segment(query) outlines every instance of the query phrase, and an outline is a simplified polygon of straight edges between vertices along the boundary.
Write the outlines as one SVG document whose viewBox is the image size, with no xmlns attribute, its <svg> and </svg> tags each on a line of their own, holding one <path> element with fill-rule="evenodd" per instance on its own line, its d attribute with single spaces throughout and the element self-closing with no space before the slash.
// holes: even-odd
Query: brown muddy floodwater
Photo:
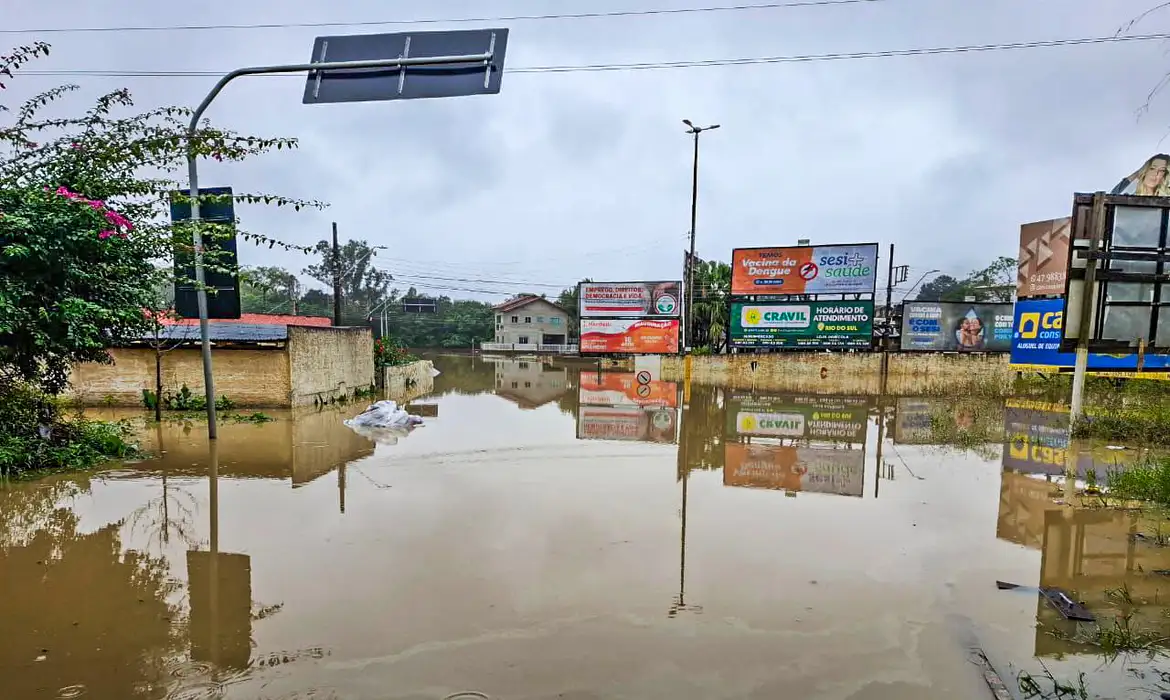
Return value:
<svg viewBox="0 0 1170 700">
<path fill-rule="evenodd" d="M 1062 586 L 1098 609 L 1103 590 L 1124 584 L 1150 600 L 1170 578 L 1146 573 L 1170 567 L 1162 549 L 1132 541 L 1136 515 L 1064 506 L 1059 475 L 1068 441 L 1057 407 L 998 404 L 965 413 L 952 401 L 839 396 L 785 396 L 694 386 L 685 409 L 682 387 L 663 382 L 638 391 L 632 375 L 550 367 L 534 360 L 438 357 L 435 392 L 412 402 L 428 423 L 395 443 L 375 444 L 341 424 L 360 408 L 292 416 L 265 425 L 225 424 L 213 457 L 200 424 L 167 423 L 144 430 L 141 445 L 158 457 L 85 476 L 70 475 L 0 486 L 0 698 L 383 699 L 805 698 L 883 700 L 992 697 L 970 652 L 981 646 L 1011 686 L 1020 669 L 1074 677 L 1082 669 L 1107 697 L 1141 697 L 1157 685 L 1156 664 L 1128 658 L 1108 665 L 1097 653 L 1048 633 L 1065 623 L 1034 592 L 997 590 L 995 581 Z M 939 416 L 953 415 L 956 427 L 985 431 L 981 443 L 965 450 L 938 446 Z M 1127 453 L 1086 451 L 1080 457 L 1084 470 Z"/>
</svg>

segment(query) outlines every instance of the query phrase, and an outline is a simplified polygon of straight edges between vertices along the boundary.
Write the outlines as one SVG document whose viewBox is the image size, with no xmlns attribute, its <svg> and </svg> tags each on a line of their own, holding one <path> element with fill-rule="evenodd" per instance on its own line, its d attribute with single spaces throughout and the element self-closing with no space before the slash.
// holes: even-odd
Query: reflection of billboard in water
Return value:
<svg viewBox="0 0 1170 700">
<path fill-rule="evenodd" d="M 908 302 L 904 304 L 901 334 L 901 349 L 911 351 L 960 352 L 1010 352 L 1012 343 L 1014 311 L 1013 304 L 1005 304 L 938 302 Z"/>
<path fill-rule="evenodd" d="M 868 400 L 863 397 L 779 396 L 740 394 L 727 398 L 727 436 L 769 437 L 864 443 L 868 424 Z"/>
<path fill-rule="evenodd" d="M 1069 427 L 1069 405 L 1014 399 L 1008 399 L 1004 411 L 1004 442 L 1003 465 L 1005 469 L 1031 474 L 1058 476 L 1064 474 L 1068 466 L 1069 450 L 1071 445 Z M 1075 460 L 1078 478 L 1084 479 L 1090 469 L 1094 470 L 1100 483 L 1106 481 L 1108 472 L 1123 469 L 1141 454 L 1140 450 L 1114 451 L 1101 446 L 1093 447 L 1085 443 L 1077 451 Z M 1091 421 L 1094 412 L 1091 408 L 1087 414 Z"/>
<path fill-rule="evenodd" d="M 932 436 L 932 417 L 935 411 L 946 406 L 946 401 L 939 399 L 899 398 L 896 404 L 896 414 L 894 428 L 894 442 L 904 444 L 931 444 Z"/>
<path fill-rule="evenodd" d="M 781 490 L 793 492 L 803 491 L 862 497 L 864 485 L 864 451 L 856 450 L 793 447 L 767 444 L 726 443 L 723 485 L 729 486 Z"/>
<path fill-rule="evenodd" d="M 584 404 L 579 406 L 576 438 L 583 440 L 601 440 L 673 443 L 677 440 L 678 411 L 674 408 L 624 405 L 618 406 L 597 406 Z"/>
<path fill-rule="evenodd" d="M 624 405 L 677 407 L 678 401 L 678 388 L 676 382 L 652 381 L 646 384 L 638 384 L 635 373 L 609 372 L 583 372 L 579 376 L 579 404 L 611 406 Z"/>
<path fill-rule="evenodd" d="M 917 445 L 939 444 L 946 441 L 951 433 L 975 428 L 986 429 L 986 439 L 992 442 L 998 442 L 1002 439 L 1001 426 L 997 420 L 994 425 L 986 425 L 986 421 L 981 421 L 981 416 L 986 416 L 992 408 L 980 402 L 935 398 L 901 398 L 897 400 L 894 427 L 894 442 L 900 444 Z M 935 431 L 934 423 L 936 419 L 942 422 Z"/>
</svg>

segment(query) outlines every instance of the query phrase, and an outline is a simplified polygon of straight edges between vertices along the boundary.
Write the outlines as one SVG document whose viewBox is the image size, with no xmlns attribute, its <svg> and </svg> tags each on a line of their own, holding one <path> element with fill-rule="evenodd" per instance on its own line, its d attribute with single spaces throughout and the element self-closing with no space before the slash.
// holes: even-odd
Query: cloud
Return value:
<svg viewBox="0 0 1170 700">
<path fill-rule="evenodd" d="M 358 105 L 300 105 L 303 78 L 256 78 L 228 88 L 208 114 L 216 123 L 242 131 L 299 137 L 302 148 L 246 164 L 206 164 L 205 182 L 326 200 L 331 209 L 297 215 L 248 207 L 246 224 L 302 245 L 327 237 L 331 220 L 338 222 L 343 235 L 392 247 L 382 265 L 413 273 L 514 281 L 499 291 L 517 292 L 527 281 L 570 285 L 580 278 L 678 278 L 690 215 L 691 144 L 679 120 L 723 124 L 723 129 L 702 136 L 698 248 L 703 257 L 728 259 L 732 247 L 797 241 L 896 243 L 899 263 L 963 273 L 999 255 L 1014 255 L 1020 222 L 1064 215 L 1075 190 L 1107 188 L 1161 146 L 1170 107 L 1163 98 L 1140 121 L 1134 114 L 1165 70 L 1165 45 L 1149 42 L 910 58 L 633 72 L 506 74 L 499 96 Z M 1091 0 L 991 0 L 975 5 L 954 0 L 891 0 L 863 5 L 624 18 L 511 22 L 509 67 L 804 54 L 1109 35 L 1146 7 L 1142 2 L 1102 3 Z M 314 35 L 405 30 L 372 28 L 51 35 L 55 54 L 36 68 L 218 70 L 307 59 Z M 27 4 L 5 15 L 10 26 L 191 23 L 181 6 L 120 1 L 76 3 L 69 11 Z M 213 78 L 76 79 L 93 93 L 128 83 L 143 106 L 196 103 Z M 292 0 L 279 9 L 211 2 L 198 22 L 291 22 L 323 18 L 318 4 Z M 417 3 L 348 0 L 330 4 L 330 21 L 420 17 Z M 541 4 L 445 2 L 425 11 L 432 16 L 530 14 Z M 242 262 L 303 268 L 303 256 L 245 248 Z M 557 3 L 558 12 L 630 9 L 630 2 Z M 21 89 L 50 87 L 61 79 L 30 76 Z M 1138 31 L 1160 31 L 1170 16 L 1153 16 Z"/>
</svg>

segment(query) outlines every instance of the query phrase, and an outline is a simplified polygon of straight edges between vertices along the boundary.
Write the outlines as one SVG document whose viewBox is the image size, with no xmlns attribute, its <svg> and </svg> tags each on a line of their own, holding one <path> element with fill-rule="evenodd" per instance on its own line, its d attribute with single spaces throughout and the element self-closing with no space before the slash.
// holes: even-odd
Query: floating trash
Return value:
<svg viewBox="0 0 1170 700">
<path fill-rule="evenodd" d="M 85 685 L 72 685 L 60 689 L 57 693 L 57 697 L 63 699 L 68 699 L 81 697 L 83 695 L 88 691 Z"/>
<path fill-rule="evenodd" d="M 465 691 L 446 696 L 443 700 L 491 700 L 488 695 L 475 691 Z"/>
</svg>

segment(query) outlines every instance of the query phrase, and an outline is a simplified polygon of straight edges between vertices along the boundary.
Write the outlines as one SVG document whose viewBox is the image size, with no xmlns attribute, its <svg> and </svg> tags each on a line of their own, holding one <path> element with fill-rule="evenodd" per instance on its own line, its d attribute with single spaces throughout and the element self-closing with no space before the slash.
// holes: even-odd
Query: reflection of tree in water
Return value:
<svg viewBox="0 0 1170 700">
<path fill-rule="evenodd" d="M 46 485 L 0 490 L 0 590 L 0 617 L 4 628 L 0 638 L 0 669 L 20 670 L 4 674 L 5 697 L 28 698 L 55 696 L 60 688 L 82 685 L 88 698 L 132 698 L 143 683 L 159 681 L 164 658 L 175 654 L 185 643 L 186 630 L 172 623 L 181 612 L 167 601 L 182 585 L 168 580 L 168 567 L 165 559 L 123 549 L 119 532 L 124 522 L 114 522 L 90 534 L 79 533 L 77 515 L 61 506 L 61 499 L 80 492 L 80 485 L 59 480 Z"/>
<path fill-rule="evenodd" d="M 722 469 L 724 465 L 724 435 L 726 420 L 726 411 L 723 389 L 713 386 L 692 384 L 689 406 L 683 410 L 680 445 L 680 468 L 709 470 Z M 683 478 L 680 470 L 679 479 Z"/>
<path fill-rule="evenodd" d="M 495 369 L 493 364 L 482 359 L 468 356 L 442 355 L 433 358 L 435 366 L 441 373 L 434 378 L 434 395 L 452 394 L 469 395 L 495 392 Z"/>
<path fill-rule="evenodd" d="M 557 398 L 556 402 L 561 412 L 566 415 L 573 416 L 575 420 L 579 414 L 580 398 L 579 394 L 580 378 L 581 371 L 572 368 L 568 368 L 565 374 L 566 378 L 566 391 Z"/>
<path fill-rule="evenodd" d="M 1000 456 L 1003 437 L 1004 415 L 1004 403 L 1002 399 L 992 399 L 969 397 L 939 403 L 932 409 L 930 419 L 930 443 L 945 448 L 953 448 L 963 452 L 971 452 L 983 459 L 992 460 Z"/>
<path fill-rule="evenodd" d="M 162 554 L 170 544 L 172 537 L 177 538 L 179 542 L 188 547 L 196 545 L 199 541 L 196 536 L 195 523 L 198 510 L 198 498 L 181 486 L 169 482 L 165 470 L 161 476 L 161 494 L 149 499 L 131 513 L 127 520 L 131 536 L 136 539 L 141 535 L 141 541 L 146 542 L 143 548 L 146 552 Z"/>
</svg>

